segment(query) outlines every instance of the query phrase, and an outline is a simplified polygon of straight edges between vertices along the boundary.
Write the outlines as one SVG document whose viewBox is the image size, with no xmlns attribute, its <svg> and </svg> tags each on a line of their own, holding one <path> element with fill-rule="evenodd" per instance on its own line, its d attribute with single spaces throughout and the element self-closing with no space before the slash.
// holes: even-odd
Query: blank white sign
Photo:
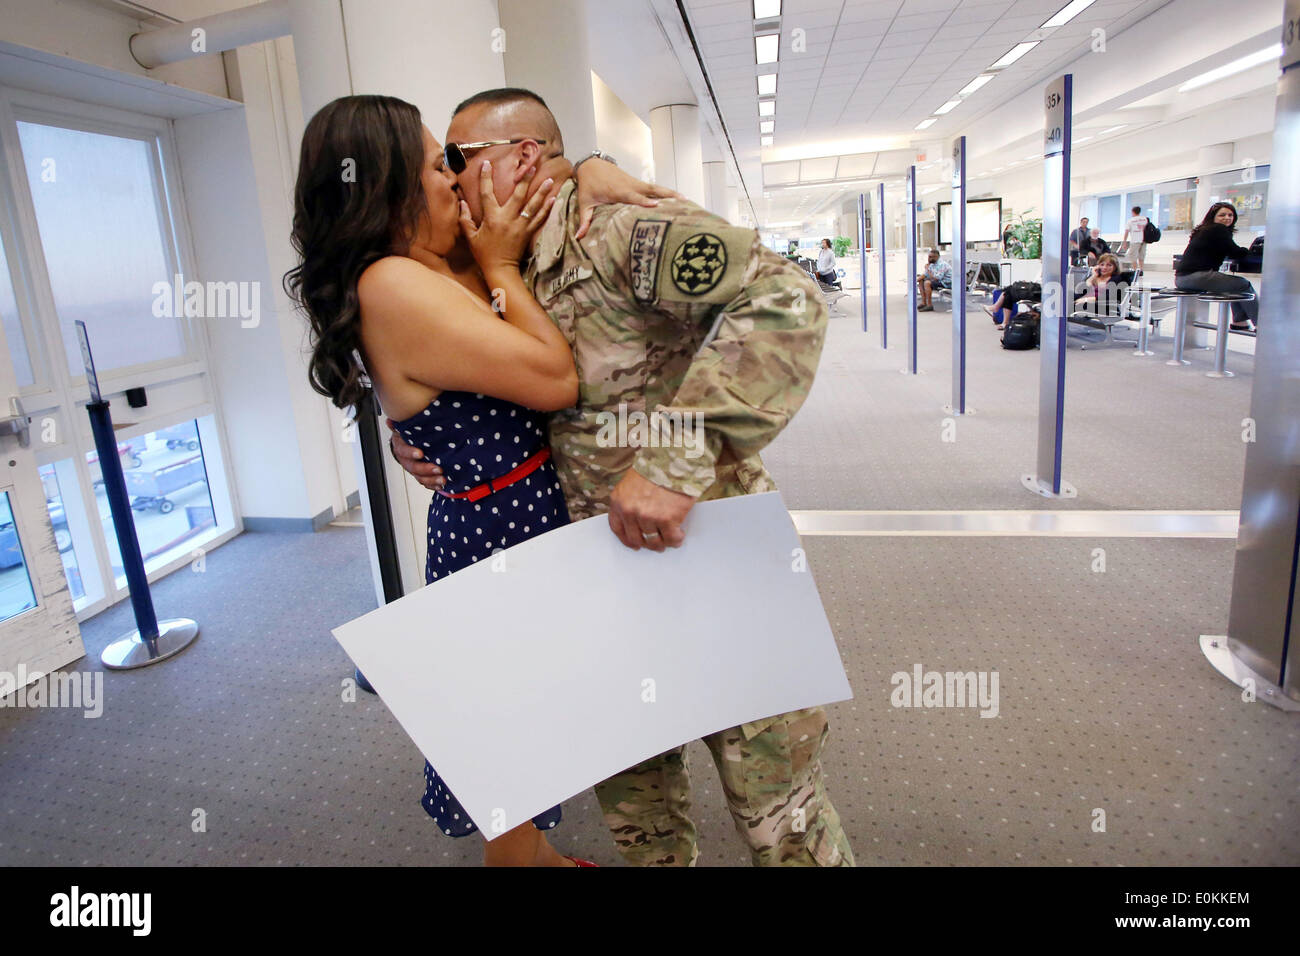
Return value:
<svg viewBox="0 0 1300 956">
<path fill-rule="evenodd" d="M 660 553 L 629 550 L 614 537 L 603 515 L 557 529 L 472 565 L 334 630 L 334 635 L 489 840 L 636 762 L 710 733 L 777 714 L 850 698 L 852 693 L 794 526 L 778 492 L 703 502 L 691 510 L 684 547 Z"/>
</svg>

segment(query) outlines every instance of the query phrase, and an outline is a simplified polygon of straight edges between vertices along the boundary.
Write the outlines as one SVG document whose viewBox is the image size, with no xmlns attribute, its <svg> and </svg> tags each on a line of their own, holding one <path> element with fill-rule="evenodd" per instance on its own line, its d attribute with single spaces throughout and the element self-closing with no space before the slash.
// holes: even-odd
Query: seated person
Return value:
<svg viewBox="0 0 1300 956">
<path fill-rule="evenodd" d="M 1218 201 L 1211 206 L 1203 220 L 1191 233 L 1189 241 L 1175 272 L 1175 286 L 1180 289 L 1207 292 L 1255 293 L 1253 285 L 1242 276 L 1219 272 L 1220 265 L 1228 258 L 1240 259 L 1250 255 L 1249 250 L 1236 245 L 1233 236 L 1237 215 L 1234 205 Z M 1231 303 L 1233 316 L 1232 329 L 1247 332 L 1258 320 L 1258 299 Z"/>
<path fill-rule="evenodd" d="M 928 252 L 928 263 L 923 273 L 917 277 L 917 281 L 922 300 L 916 311 L 933 311 L 932 296 L 934 288 L 952 289 L 952 269 L 950 265 L 941 259 L 938 251 L 933 249 Z"/>
<path fill-rule="evenodd" d="M 1003 324 L 1016 314 L 1018 302 L 1032 302 L 1036 303 L 1041 301 L 1041 286 L 1039 282 L 1018 281 L 996 292 L 991 305 L 982 307 L 993 319 L 994 327 L 1001 328 Z"/>
<path fill-rule="evenodd" d="M 1101 257 L 1111 253 L 1111 249 L 1108 243 L 1101 236 L 1099 229 L 1093 228 L 1088 236 L 1086 249 L 1088 264 L 1095 266 Z"/>
<path fill-rule="evenodd" d="M 1115 313 L 1124 290 L 1120 286 L 1118 280 L 1121 272 L 1118 260 L 1113 254 L 1105 253 L 1100 256 L 1089 277 L 1074 290 L 1078 297 L 1074 306 L 1074 311 L 1083 311 L 1098 315 L 1110 315 Z"/>
<path fill-rule="evenodd" d="M 816 269 L 816 278 L 823 284 L 839 288 L 839 284 L 836 272 L 836 261 L 830 240 L 824 238 L 819 251 Z"/>
</svg>

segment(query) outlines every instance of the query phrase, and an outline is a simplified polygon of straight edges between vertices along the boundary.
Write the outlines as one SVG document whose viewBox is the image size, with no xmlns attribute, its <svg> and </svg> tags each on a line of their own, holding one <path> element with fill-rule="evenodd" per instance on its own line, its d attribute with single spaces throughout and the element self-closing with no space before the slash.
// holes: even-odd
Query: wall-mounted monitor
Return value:
<svg viewBox="0 0 1300 956">
<path fill-rule="evenodd" d="M 968 200 L 966 204 L 966 239 L 968 243 L 989 242 L 1000 242 L 1002 235 L 1002 201 L 999 197 L 991 199 Z M 951 245 L 952 225 L 952 202 L 941 202 L 937 204 L 938 238 L 939 245 L 945 247 Z"/>
</svg>

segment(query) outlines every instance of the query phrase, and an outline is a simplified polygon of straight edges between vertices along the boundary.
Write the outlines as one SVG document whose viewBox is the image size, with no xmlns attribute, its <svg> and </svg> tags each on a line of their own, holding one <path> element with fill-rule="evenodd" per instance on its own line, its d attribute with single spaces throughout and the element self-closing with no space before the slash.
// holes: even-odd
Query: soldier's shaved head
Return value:
<svg viewBox="0 0 1300 956">
<path fill-rule="evenodd" d="M 463 112 L 472 111 L 465 119 L 474 130 L 482 133 L 481 139 L 532 137 L 546 139 L 548 155 L 562 155 L 564 151 L 562 135 L 554 116 L 545 102 L 539 95 L 527 89 L 508 87 L 485 91 L 470 97 L 458 104 L 453 113 L 453 123 Z"/>
</svg>

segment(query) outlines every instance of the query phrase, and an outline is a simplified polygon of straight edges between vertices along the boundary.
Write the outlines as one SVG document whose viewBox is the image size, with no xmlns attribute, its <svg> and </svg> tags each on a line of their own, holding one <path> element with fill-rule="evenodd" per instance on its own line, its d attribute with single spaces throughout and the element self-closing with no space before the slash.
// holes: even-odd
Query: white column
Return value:
<svg viewBox="0 0 1300 956">
<path fill-rule="evenodd" d="M 597 146 L 596 125 L 593 99 L 585 0 L 498 0 L 500 24 L 504 30 L 505 54 L 505 78 L 508 85 L 529 89 L 543 98 L 555 116 L 564 138 L 566 155 L 575 162 Z M 438 18 L 445 24 L 448 12 L 441 11 Z M 437 46 L 440 50 L 445 43 L 441 37 Z"/>
<path fill-rule="evenodd" d="M 452 18 L 439 5 L 423 0 L 385 0 L 381 16 L 371 0 L 290 0 L 290 20 L 303 116 L 306 120 L 332 99 L 349 94 L 389 94 L 415 104 L 432 133 L 442 141 L 456 103 L 477 92 L 506 85 L 505 53 L 512 48 L 522 51 L 540 40 L 542 49 L 554 54 L 553 38 L 529 37 L 526 27 L 517 27 L 514 35 L 499 22 L 494 0 L 460 0 Z M 384 459 L 404 585 L 408 591 L 423 585 L 428 493 L 410 480 L 389 457 Z M 283 271 L 279 259 L 290 259 L 287 216 L 292 207 L 292 175 L 272 176 L 269 170 L 258 185 L 265 190 L 264 206 L 277 191 L 275 202 L 285 210 L 285 222 L 266 230 L 277 275 Z M 337 413 L 326 405 L 322 415 L 329 431 L 299 428 L 299 444 L 305 451 L 306 445 L 338 440 Z M 286 354 L 292 346 L 291 375 L 306 388 L 301 328 L 285 332 Z M 368 534 L 373 533 L 373 520 L 363 488 L 361 497 Z M 590 71 L 582 67 L 582 87 L 590 111 Z M 384 599 L 372 553 L 372 572 L 379 601 Z M 301 138 L 302 128 L 289 128 L 288 135 L 295 143 Z M 253 153 L 259 155 L 259 143 L 254 136 Z M 502 0 L 502 8 L 520 6 Z M 536 91 L 550 101 L 546 89 Z"/>
<path fill-rule="evenodd" d="M 723 218 L 728 218 L 727 206 L 726 167 L 725 162 L 716 161 L 703 163 L 703 173 L 706 201 L 704 205 L 709 211 Z"/>
<path fill-rule="evenodd" d="M 698 113 L 698 106 L 687 104 L 671 104 L 654 108 L 649 113 L 657 182 L 677 191 L 700 206 L 706 206 L 706 195 Z"/>
</svg>

